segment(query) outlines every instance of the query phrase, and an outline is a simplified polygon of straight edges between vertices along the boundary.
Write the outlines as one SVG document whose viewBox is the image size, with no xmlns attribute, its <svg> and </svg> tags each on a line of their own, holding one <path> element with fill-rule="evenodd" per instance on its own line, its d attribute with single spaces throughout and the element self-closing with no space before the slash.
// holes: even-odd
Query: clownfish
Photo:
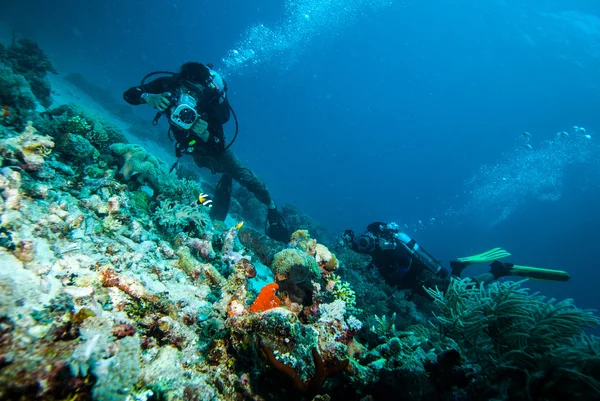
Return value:
<svg viewBox="0 0 600 401">
<path fill-rule="evenodd" d="M 212 205 L 213 202 L 211 198 L 208 194 L 202 193 L 201 192 L 198 196 L 198 202 L 202 204 L 202 205 L 210 208 L 214 205 Z"/>
</svg>

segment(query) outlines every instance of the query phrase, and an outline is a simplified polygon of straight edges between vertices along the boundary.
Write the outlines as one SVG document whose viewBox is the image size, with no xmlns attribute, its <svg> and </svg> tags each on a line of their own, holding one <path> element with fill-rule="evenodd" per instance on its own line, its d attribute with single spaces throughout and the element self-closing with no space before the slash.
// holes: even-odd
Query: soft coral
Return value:
<svg viewBox="0 0 600 401">
<path fill-rule="evenodd" d="M 251 312 L 260 312 L 268 310 L 280 306 L 280 300 L 275 293 L 279 289 L 279 285 L 276 283 L 271 283 L 264 286 L 261 290 L 259 294 L 253 303 L 250 307 Z"/>
</svg>

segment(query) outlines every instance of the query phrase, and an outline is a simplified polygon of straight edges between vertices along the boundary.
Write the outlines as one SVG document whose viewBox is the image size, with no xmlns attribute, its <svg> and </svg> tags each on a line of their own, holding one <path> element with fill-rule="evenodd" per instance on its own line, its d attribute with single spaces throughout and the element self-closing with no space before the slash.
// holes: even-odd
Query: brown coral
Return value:
<svg viewBox="0 0 600 401">
<path fill-rule="evenodd" d="M 136 332 L 136 327 L 131 324 L 126 323 L 122 323 L 113 327 L 112 332 L 112 333 L 115 337 L 120 339 L 121 338 L 128 336 L 133 336 Z"/>
<path fill-rule="evenodd" d="M 312 348 L 312 354 L 315 366 L 315 374 L 309 381 L 303 381 L 298 373 L 290 366 L 283 363 L 276 358 L 271 348 L 265 345 L 262 349 L 270 365 L 290 378 L 295 388 L 303 393 L 316 394 L 321 390 L 327 378 L 337 374 L 345 370 L 349 364 L 349 360 L 346 359 L 326 368 L 324 361 L 316 348 Z"/>
</svg>

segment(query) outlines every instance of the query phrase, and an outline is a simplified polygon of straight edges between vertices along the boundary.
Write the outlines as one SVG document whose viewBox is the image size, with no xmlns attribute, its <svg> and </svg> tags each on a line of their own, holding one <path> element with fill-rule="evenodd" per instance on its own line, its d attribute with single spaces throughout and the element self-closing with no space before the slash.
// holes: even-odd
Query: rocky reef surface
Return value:
<svg viewBox="0 0 600 401">
<path fill-rule="evenodd" d="M 52 106 L 44 81 L 44 72 L 55 72 L 45 55 L 31 40 L 0 48 L 0 106 L 7 106 L 0 120 L 0 400 L 392 400 L 531 400 L 600 399 L 600 346 L 597 338 L 584 334 L 587 328 L 598 326 L 599 319 L 589 311 L 578 310 L 570 301 L 555 302 L 527 292 L 520 283 L 506 282 L 478 288 L 465 280 L 455 280 L 445 294 L 429 288 L 426 296 L 408 302 L 401 292 L 387 286 L 366 258 L 340 245 L 307 216 L 288 205 L 281 209 L 294 232 L 288 244 L 273 242 L 250 224 L 263 221 L 264 209 L 242 207 L 248 195 L 238 190 L 234 218 L 225 222 L 211 221 L 206 208 L 195 200 L 205 183 L 171 175 L 167 164 L 141 146 L 128 141 L 126 135 L 92 109 L 76 103 Z M 28 78 L 27 65 L 35 65 L 34 80 Z"/>
</svg>

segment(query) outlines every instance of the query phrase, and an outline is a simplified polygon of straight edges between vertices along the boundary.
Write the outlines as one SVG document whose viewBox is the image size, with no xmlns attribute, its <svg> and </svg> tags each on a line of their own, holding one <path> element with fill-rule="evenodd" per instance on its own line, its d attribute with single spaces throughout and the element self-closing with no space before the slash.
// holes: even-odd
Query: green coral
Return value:
<svg viewBox="0 0 600 401">
<path fill-rule="evenodd" d="M 76 116 L 71 116 L 67 118 L 65 123 L 63 127 L 65 131 L 70 132 L 68 133 L 80 135 L 86 137 L 94 128 L 88 123 L 86 119 L 78 115 L 74 115 Z"/>
<path fill-rule="evenodd" d="M 332 274 L 331 279 L 335 284 L 332 290 L 332 294 L 335 299 L 339 299 L 345 302 L 346 308 L 350 311 L 354 311 L 356 307 L 356 296 L 354 291 L 348 282 L 344 281 L 337 274 Z"/>
<path fill-rule="evenodd" d="M 288 248 L 277 253 L 274 257 L 272 265 L 272 269 L 275 274 L 287 275 L 293 266 L 298 265 L 305 267 L 316 278 L 320 277 L 320 270 L 314 258 L 306 253 L 294 248 Z"/>
<path fill-rule="evenodd" d="M 150 205 L 150 200 L 151 198 L 149 194 L 143 191 L 133 191 L 131 194 L 129 199 L 132 201 L 134 207 L 137 211 L 147 213 Z"/>
<path fill-rule="evenodd" d="M 159 225 L 168 229 L 171 231 L 179 231 L 185 228 L 193 222 L 197 228 L 204 230 L 210 225 L 210 218 L 204 209 L 200 209 L 197 205 L 185 205 L 168 200 L 162 200 L 160 205 L 156 210 L 154 215 L 155 219 Z"/>
<path fill-rule="evenodd" d="M 397 331 L 395 325 L 396 317 L 396 313 L 395 311 L 389 319 L 385 314 L 380 317 L 376 314 L 374 317 L 376 324 L 371 325 L 370 331 L 374 333 L 379 337 L 383 339 L 388 339 L 396 336 Z"/>
<path fill-rule="evenodd" d="M 123 225 L 120 220 L 116 217 L 112 215 L 110 215 L 103 219 L 101 226 L 101 230 L 107 233 L 116 233 L 122 230 L 123 229 Z"/>
<path fill-rule="evenodd" d="M 510 399 L 519 399 L 529 395 L 530 380 L 543 380 L 535 385 L 544 386 L 550 398 L 540 397 L 546 399 L 557 399 L 549 394 L 563 394 L 566 388 L 573 399 L 590 399 L 600 396 L 600 384 L 596 378 L 600 367 L 599 343 L 596 338 L 581 337 L 587 328 L 600 326 L 600 319 L 590 311 L 578 309 L 570 298 L 560 302 L 535 294 L 529 294 L 527 288 L 521 288 L 521 282 L 496 282 L 486 287 L 476 285 L 468 279 L 453 280 L 445 293 L 435 289 L 426 289 L 440 310 L 437 316 L 440 334 L 449 337 L 457 343 L 468 357 L 482 367 L 482 371 L 492 380 L 508 371 L 524 377 L 523 387 L 517 389 Z M 588 360 L 584 365 L 580 360 Z"/>
</svg>

